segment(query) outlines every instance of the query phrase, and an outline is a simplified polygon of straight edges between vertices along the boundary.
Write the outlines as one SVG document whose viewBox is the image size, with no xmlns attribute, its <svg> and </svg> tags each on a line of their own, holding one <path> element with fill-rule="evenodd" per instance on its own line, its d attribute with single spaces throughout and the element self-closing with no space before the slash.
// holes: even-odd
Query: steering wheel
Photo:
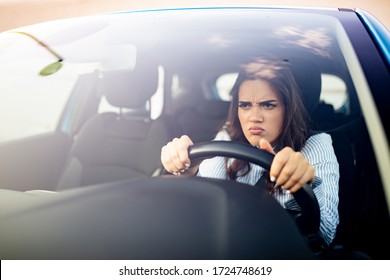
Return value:
<svg viewBox="0 0 390 280">
<path fill-rule="evenodd" d="M 193 145 L 188 148 L 190 161 L 201 160 L 218 156 L 240 159 L 246 161 L 256 164 L 268 170 L 270 170 L 274 155 L 258 148 L 252 146 L 248 144 L 228 141 L 213 141 Z M 300 229 L 309 239 L 310 246 L 314 249 L 320 245 L 322 239 L 319 237 L 320 217 L 320 211 L 318 202 L 311 187 L 307 184 L 292 194 L 301 209 L 301 212 L 293 215 Z"/>
</svg>

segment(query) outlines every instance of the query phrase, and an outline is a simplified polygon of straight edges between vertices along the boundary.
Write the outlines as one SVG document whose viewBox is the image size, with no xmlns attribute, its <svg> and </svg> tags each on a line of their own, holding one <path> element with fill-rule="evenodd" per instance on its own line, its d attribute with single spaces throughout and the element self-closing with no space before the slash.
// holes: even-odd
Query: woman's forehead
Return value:
<svg viewBox="0 0 390 280">
<path fill-rule="evenodd" d="M 239 89 L 239 100 L 241 101 L 245 100 L 246 101 L 253 101 L 258 102 L 268 100 L 280 100 L 279 95 L 266 80 L 245 80 L 241 85 Z"/>
</svg>

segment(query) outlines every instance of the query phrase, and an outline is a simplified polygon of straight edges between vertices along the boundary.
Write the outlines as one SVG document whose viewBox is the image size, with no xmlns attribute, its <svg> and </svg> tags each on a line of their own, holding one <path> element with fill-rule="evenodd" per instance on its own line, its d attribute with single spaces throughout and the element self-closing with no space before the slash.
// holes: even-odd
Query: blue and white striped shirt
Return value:
<svg viewBox="0 0 390 280">
<path fill-rule="evenodd" d="M 303 155 L 314 168 L 315 178 L 312 186 L 320 207 L 320 214 L 321 218 L 320 225 L 320 233 L 326 243 L 330 244 L 334 238 L 336 233 L 336 229 L 339 222 L 338 207 L 338 195 L 339 167 L 336 156 L 334 152 L 330 135 L 325 133 L 321 133 L 309 137 L 301 151 Z M 213 158 L 204 160 L 199 167 L 198 176 L 223 179 L 227 179 L 224 157 L 215 157 Z M 257 165 L 251 164 L 250 172 L 246 175 L 237 179 L 237 181 L 251 185 L 255 185 L 263 173 L 264 169 Z M 281 205 L 285 208 L 293 210 L 299 210 L 299 207 L 293 198 L 292 194 L 283 194 L 275 191 L 274 196 Z M 230 141 L 230 137 L 226 131 L 222 130 L 217 135 L 214 140 L 221 140 Z"/>
</svg>

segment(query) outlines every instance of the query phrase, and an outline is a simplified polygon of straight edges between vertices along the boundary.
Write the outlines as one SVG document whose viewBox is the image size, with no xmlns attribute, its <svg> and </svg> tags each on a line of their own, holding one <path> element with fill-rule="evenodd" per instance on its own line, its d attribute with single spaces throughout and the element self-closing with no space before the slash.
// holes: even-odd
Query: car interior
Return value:
<svg viewBox="0 0 390 280">
<path fill-rule="evenodd" d="M 63 190 L 78 187 L 143 176 L 151 176 L 162 172 L 159 153 L 162 146 L 172 138 L 168 122 L 158 119 L 153 121 L 145 111 L 140 114 L 126 114 L 124 110 L 142 108 L 157 90 L 158 76 L 158 64 L 148 56 L 139 56 L 137 60 L 137 67 L 132 71 L 121 71 L 113 73 L 104 73 L 102 89 L 102 94 L 111 105 L 120 109 L 120 113 L 106 112 L 95 115 L 84 124 L 72 146 L 65 168 L 58 184 L 57 190 Z M 148 83 L 143 82 L 144 77 L 148 77 Z"/>
<path fill-rule="evenodd" d="M 111 199 L 110 203 L 122 205 L 131 221 L 139 219 L 136 215 L 142 202 L 150 207 L 145 219 L 151 223 L 159 224 L 153 212 L 160 204 L 171 203 L 172 207 L 165 215 L 179 219 L 183 213 L 175 213 L 174 206 L 182 206 L 189 192 L 197 194 L 196 199 L 191 197 L 193 207 L 202 204 L 199 217 L 191 212 L 192 221 L 181 220 L 183 236 L 194 238 L 194 242 L 183 240 L 187 247 L 173 249 L 169 255 L 151 255 L 155 258 L 212 258 L 224 256 L 225 250 L 231 250 L 230 258 L 256 258 L 251 247 L 256 246 L 267 247 L 267 240 L 251 242 L 257 238 L 250 237 L 240 250 L 238 231 L 225 238 L 233 244 L 227 249 L 219 243 L 220 232 L 226 229 L 225 216 L 217 206 L 224 205 L 226 197 L 236 196 L 231 211 L 240 209 L 237 203 L 258 194 L 256 190 L 251 190 L 239 184 L 239 189 L 247 191 L 244 195 L 233 190 L 237 186 L 230 182 L 217 182 L 185 177 L 179 178 L 165 174 L 160 161 L 160 148 L 173 138 L 185 134 L 190 136 L 196 144 L 210 141 L 226 122 L 230 102 L 222 99 L 216 94 L 215 81 L 220 75 L 237 71 L 237 66 L 270 50 L 257 45 L 250 47 L 245 54 L 237 55 L 234 48 L 218 52 L 218 57 L 215 50 L 194 52 L 206 39 L 201 37 L 188 39 L 194 45 L 188 49 L 174 49 L 178 41 L 171 33 L 169 43 L 155 47 L 161 35 L 154 34 L 157 38 L 146 51 L 140 49 L 134 69 L 89 74 L 80 78 L 79 84 L 97 79 L 97 87 L 85 88 L 82 99 L 72 99 L 68 102 L 81 102 L 82 112 L 75 118 L 72 132 L 59 130 L 52 134 L 2 145 L 0 149 L 6 161 L 0 159 L 1 169 L 5 171 L 0 179 L 1 185 L 31 195 L 33 189 L 45 189 L 54 192 L 46 197 L 63 192 L 66 201 L 79 201 L 77 197 L 86 197 L 93 194 L 91 186 L 96 187 L 102 196 L 111 197 L 109 183 L 128 194 L 129 201 Z M 332 136 L 333 144 L 340 167 L 339 198 L 339 208 L 340 222 L 335 240 L 331 247 L 321 251 L 319 257 L 323 259 L 379 259 L 388 258 L 390 223 L 385 199 L 371 142 L 352 80 L 343 63 L 337 62 L 338 56 L 332 57 L 321 56 L 310 51 L 291 47 L 287 53 L 282 45 L 272 51 L 288 62 L 300 89 L 305 106 L 309 114 L 311 133 L 327 132 Z M 345 82 L 348 98 L 344 107 L 337 109 L 322 100 L 322 74 L 330 74 L 340 77 Z M 154 104 L 151 99 L 161 86 L 164 92 L 161 112 L 156 118 L 151 115 Z M 310 253 L 302 249 L 300 241 L 296 243 L 278 235 L 282 247 L 297 248 L 300 253 L 299 258 L 311 258 Z M 165 179 L 165 193 L 161 195 L 168 200 L 159 201 L 147 196 L 158 189 L 159 179 Z M 163 243 L 170 233 L 168 227 L 160 232 L 161 238 L 152 242 L 156 248 L 162 248 L 158 252 L 169 251 Z M 261 233 L 263 227 L 251 225 L 252 220 L 240 212 L 246 226 L 261 235 L 271 237 L 274 232 Z M 252 211 L 260 212 L 270 228 L 278 227 L 264 213 L 266 206 L 246 206 Z M 275 210 L 275 215 L 287 225 L 283 230 L 298 234 L 283 212 Z M 98 112 L 99 104 L 103 98 L 114 108 L 116 112 Z M 114 227 L 115 214 L 106 203 L 104 216 L 109 216 L 107 227 Z M 150 258 L 150 253 L 143 251 L 142 243 L 134 249 L 134 256 Z M 181 189 L 182 185 L 194 186 L 200 190 L 191 189 L 187 193 Z M 114 258 L 128 257 L 123 249 L 116 248 L 119 253 Z M 261 202 L 275 209 L 274 203 L 262 197 Z M 205 233 L 198 240 L 194 237 L 200 227 Z M 132 190 L 126 186 L 126 182 L 139 182 Z M 186 254 L 188 250 L 195 250 L 197 245 L 201 249 L 192 255 Z M 12 158 L 12 155 L 22 153 L 23 158 Z M 53 228 L 60 230 L 59 222 L 54 222 Z M 221 220 L 217 225 L 209 215 Z M 157 231 L 152 225 L 148 225 L 148 231 Z M 227 226 L 232 228 L 243 225 L 238 223 Z M 140 195 L 139 199 L 131 198 L 130 194 Z M 273 249 L 269 248 L 263 252 L 272 254 Z M 94 245 L 84 240 L 89 248 Z M 135 231 L 129 235 L 139 237 Z M 124 240 L 126 236 L 119 236 L 118 240 Z M 247 40 L 239 44 L 253 43 Z M 38 157 L 41 164 L 35 164 Z M 178 200 L 168 199 L 177 196 Z M 98 228 L 104 232 L 110 230 Z"/>
</svg>

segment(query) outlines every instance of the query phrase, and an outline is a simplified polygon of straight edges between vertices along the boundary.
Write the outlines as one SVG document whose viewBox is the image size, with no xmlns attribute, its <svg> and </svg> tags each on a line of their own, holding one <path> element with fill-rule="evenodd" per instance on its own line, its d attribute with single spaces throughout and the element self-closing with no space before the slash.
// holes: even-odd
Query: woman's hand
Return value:
<svg viewBox="0 0 390 280">
<path fill-rule="evenodd" d="M 161 152 L 161 161 L 166 171 L 175 175 L 179 175 L 184 173 L 193 175 L 197 172 L 198 166 L 193 166 L 190 168 L 191 164 L 188 153 L 188 147 L 194 144 L 191 139 L 186 135 L 184 135 L 179 138 L 175 138 L 170 142 L 163 146 Z"/>
<path fill-rule="evenodd" d="M 301 152 L 295 152 L 292 148 L 288 147 L 284 148 L 276 154 L 273 150 L 272 147 L 268 141 L 262 138 L 259 143 L 260 148 L 269 152 L 276 155 L 272 163 L 270 171 L 270 177 L 271 181 L 276 182 L 277 185 L 282 187 L 282 188 L 291 192 L 295 192 L 307 183 L 314 181 L 314 168 L 309 163 L 303 156 Z"/>
</svg>

